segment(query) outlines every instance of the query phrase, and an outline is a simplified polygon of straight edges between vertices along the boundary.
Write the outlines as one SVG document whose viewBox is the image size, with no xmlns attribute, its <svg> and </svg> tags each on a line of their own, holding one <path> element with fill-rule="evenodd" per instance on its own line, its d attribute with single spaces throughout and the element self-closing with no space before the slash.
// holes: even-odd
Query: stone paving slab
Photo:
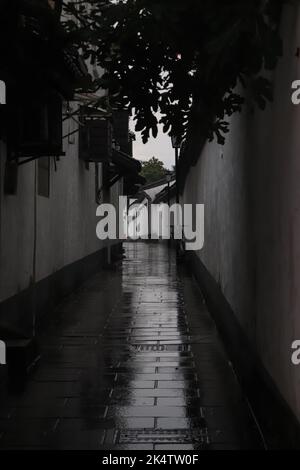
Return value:
<svg viewBox="0 0 300 470">
<path fill-rule="evenodd" d="M 175 254 L 163 244 L 127 243 L 126 258 L 119 270 L 99 272 L 52 313 L 51 320 L 40 336 L 41 360 L 38 366 L 32 373 L 25 388 L 14 393 L 0 390 L 0 449 L 56 449 L 157 450 L 252 449 L 261 448 L 258 433 L 242 395 L 198 287 L 183 267 L 177 268 Z"/>
</svg>

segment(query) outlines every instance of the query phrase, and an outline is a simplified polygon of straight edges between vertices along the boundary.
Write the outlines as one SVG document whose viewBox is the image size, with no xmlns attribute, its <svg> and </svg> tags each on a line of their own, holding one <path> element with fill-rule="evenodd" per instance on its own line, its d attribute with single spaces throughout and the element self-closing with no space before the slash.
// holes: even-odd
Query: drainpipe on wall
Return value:
<svg viewBox="0 0 300 470">
<path fill-rule="evenodd" d="M 177 146 L 175 149 L 175 166 L 176 184 L 176 204 L 179 204 L 179 176 L 178 172 L 179 168 L 179 149 Z"/>
<path fill-rule="evenodd" d="M 36 303 L 36 268 L 37 246 L 37 174 L 38 162 L 36 159 L 34 162 L 34 188 L 33 211 L 34 215 L 33 224 L 33 248 L 32 271 L 32 290 L 33 288 L 32 295 L 32 337 L 35 337 L 36 333 L 36 312 L 37 308 Z"/>
</svg>

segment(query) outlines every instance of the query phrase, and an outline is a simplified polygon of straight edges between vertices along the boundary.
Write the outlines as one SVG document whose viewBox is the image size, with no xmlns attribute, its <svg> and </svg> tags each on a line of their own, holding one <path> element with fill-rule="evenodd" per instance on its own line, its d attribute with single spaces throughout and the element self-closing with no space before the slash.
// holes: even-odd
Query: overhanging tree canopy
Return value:
<svg viewBox="0 0 300 470">
<path fill-rule="evenodd" d="M 135 111 L 136 131 L 141 131 L 145 143 L 151 134 L 155 137 L 158 131 L 157 111 L 160 110 L 161 120 L 165 132 L 182 138 L 186 135 L 189 123 L 194 117 L 202 124 L 203 134 L 211 139 L 216 135 L 219 142 L 224 143 L 224 134 L 229 131 L 226 117 L 241 109 L 244 100 L 237 90 L 239 86 L 248 87 L 256 103 L 262 108 L 272 99 L 271 85 L 264 72 L 274 68 L 281 53 L 281 42 L 278 32 L 278 21 L 283 0 L 119 0 L 89 0 L 90 8 L 86 8 L 86 3 L 66 3 L 65 8 L 72 16 L 65 25 L 74 41 L 84 49 L 86 57 L 106 70 L 105 75 L 95 82 L 95 86 L 109 89 L 111 105 L 121 107 L 128 106 Z"/>
</svg>

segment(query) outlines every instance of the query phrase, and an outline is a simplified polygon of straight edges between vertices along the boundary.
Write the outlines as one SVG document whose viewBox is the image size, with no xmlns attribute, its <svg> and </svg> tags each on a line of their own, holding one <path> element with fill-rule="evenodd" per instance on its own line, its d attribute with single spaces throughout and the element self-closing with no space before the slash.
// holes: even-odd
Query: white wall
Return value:
<svg viewBox="0 0 300 470">
<path fill-rule="evenodd" d="M 297 49 L 300 45 L 300 9 L 298 2 L 285 7 L 282 28 L 284 40 L 284 55 L 274 75 L 275 99 L 265 112 L 254 111 L 247 105 L 242 115 L 233 116 L 230 134 L 224 148 L 215 143 L 207 144 L 196 166 L 190 170 L 185 186 L 184 201 L 204 203 L 206 212 L 205 247 L 198 255 L 214 277 L 220 284 L 238 319 L 282 393 L 300 419 L 300 369 L 291 364 L 291 343 L 300 337 L 300 137 L 300 108 L 291 104 L 291 82 L 300 78 L 300 58 L 296 57 Z"/>
<path fill-rule="evenodd" d="M 0 143 L 0 150 L 1 154 L 0 161 L 0 261 L 0 302 L 9 297 L 28 287 L 33 273 L 33 245 L 32 241 L 34 237 L 34 200 L 35 196 L 34 189 L 34 164 L 29 162 L 27 166 L 20 167 L 18 183 L 18 194 L 15 196 L 5 196 L 3 190 L 5 166 L 5 150 L 4 145 Z"/>
<path fill-rule="evenodd" d="M 51 166 L 50 187 L 50 199 L 37 195 L 37 280 L 42 279 L 53 272 L 90 254 L 101 248 L 101 244 L 96 237 L 96 210 L 97 206 L 95 198 L 95 167 L 92 162 L 88 171 L 85 167 L 84 162 L 78 158 L 78 133 L 75 133 L 73 144 L 69 144 L 66 138 L 64 148 L 66 156 L 61 157 L 55 173 L 54 161 Z M 64 126 L 64 135 L 77 126 L 76 122 L 73 127 Z"/>
<path fill-rule="evenodd" d="M 50 197 L 46 198 L 38 195 L 35 189 L 35 181 L 37 169 L 37 161 L 24 164 L 19 167 L 17 195 L 13 196 L 4 195 L 4 177 L 6 153 L 4 144 L 0 142 L 0 298 L 1 302 L 28 288 L 34 281 L 38 282 L 66 266 L 116 242 L 100 242 L 96 236 L 96 227 L 98 220 L 96 216 L 97 205 L 95 195 L 95 166 L 92 162 L 88 171 L 83 161 L 78 158 L 78 132 L 74 137 L 72 144 L 65 138 L 64 145 L 65 154 L 57 163 L 57 172 L 51 158 L 50 189 Z M 110 192 L 110 200 L 117 205 L 119 195 L 122 190 L 122 181 L 114 185 Z M 64 136 L 78 125 L 66 122 L 64 126 Z M 7 321 L 0 317 L 0 326 L 2 321 Z"/>
<path fill-rule="evenodd" d="M 0 80 L 0 105 L 2 105 L 6 104 L 6 85 L 4 81 Z"/>
</svg>

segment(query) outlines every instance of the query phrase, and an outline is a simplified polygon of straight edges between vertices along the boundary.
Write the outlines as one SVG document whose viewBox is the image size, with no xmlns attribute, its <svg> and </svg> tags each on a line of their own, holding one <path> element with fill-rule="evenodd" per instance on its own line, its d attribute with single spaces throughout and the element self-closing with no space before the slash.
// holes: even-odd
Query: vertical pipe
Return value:
<svg viewBox="0 0 300 470">
<path fill-rule="evenodd" d="M 176 203 L 179 204 L 179 177 L 178 172 L 179 154 L 179 150 L 176 146 L 175 151 L 175 165 L 176 183 Z"/>
<path fill-rule="evenodd" d="M 36 159 L 34 162 L 34 189 L 33 210 L 34 214 L 33 227 L 33 251 L 32 274 L 33 291 L 32 298 L 32 336 L 35 337 L 36 331 L 36 269 L 37 247 L 37 176 L 38 178 L 37 172 L 37 168 L 38 162 Z"/>
</svg>

